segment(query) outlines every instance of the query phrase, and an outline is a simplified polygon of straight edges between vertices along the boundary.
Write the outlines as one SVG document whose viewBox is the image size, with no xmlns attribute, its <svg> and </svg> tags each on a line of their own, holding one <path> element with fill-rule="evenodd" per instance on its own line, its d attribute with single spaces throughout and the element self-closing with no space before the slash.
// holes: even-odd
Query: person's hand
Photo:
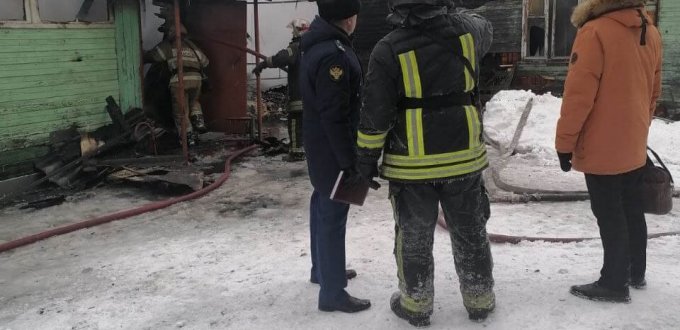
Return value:
<svg viewBox="0 0 680 330">
<path fill-rule="evenodd" d="M 252 73 L 256 75 L 260 75 L 263 69 L 265 69 L 267 65 L 266 62 L 267 61 L 263 61 L 259 63 L 258 63 L 252 71 Z"/>
<path fill-rule="evenodd" d="M 364 180 L 368 183 L 370 188 L 376 190 L 380 188 L 380 184 L 376 181 L 372 179 L 379 175 L 378 167 L 377 162 L 371 161 L 364 162 L 359 160 L 355 165 L 357 171 Z"/>
<path fill-rule="evenodd" d="M 373 180 L 373 177 L 368 177 L 362 174 L 360 164 L 355 164 L 354 166 L 343 170 L 347 176 L 346 182 L 351 185 L 356 186 L 363 185 L 367 185 L 371 188 L 375 190 L 379 189 L 380 185 L 377 181 Z"/>
<path fill-rule="evenodd" d="M 572 157 L 572 153 L 565 153 L 557 152 L 560 163 L 560 165 L 561 169 L 565 172 L 569 172 L 570 171 L 572 167 L 572 163 L 571 161 Z"/>
</svg>

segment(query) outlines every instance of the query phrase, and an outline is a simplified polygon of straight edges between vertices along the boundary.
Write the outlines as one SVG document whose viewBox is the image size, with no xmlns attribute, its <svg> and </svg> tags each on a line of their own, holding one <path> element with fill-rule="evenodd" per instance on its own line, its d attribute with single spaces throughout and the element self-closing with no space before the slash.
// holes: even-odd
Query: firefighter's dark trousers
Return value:
<svg viewBox="0 0 680 330">
<path fill-rule="evenodd" d="M 586 174 L 585 176 L 593 213 L 597 219 L 604 252 L 604 258 L 599 282 L 602 286 L 612 289 L 622 289 L 626 284 L 629 277 L 635 280 L 643 279 L 645 275 L 646 263 L 647 229 L 642 200 L 642 168 L 627 173 L 616 175 L 600 175 Z"/>
<path fill-rule="evenodd" d="M 303 111 L 289 111 L 288 116 L 288 131 L 290 142 L 289 153 L 294 156 L 300 156 L 304 155 L 302 129 L 303 115 Z"/>
<path fill-rule="evenodd" d="M 193 129 L 191 121 L 189 120 L 190 116 L 202 115 L 202 108 L 199 100 L 201 93 L 201 81 L 187 81 L 185 88 L 184 101 L 185 106 L 184 107 L 187 133 L 191 133 Z M 181 131 L 182 114 L 179 105 L 179 89 L 172 85 L 170 87 L 172 98 L 172 108 L 174 121 L 179 135 Z"/>
<path fill-rule="evenodd" d="M 310 202 L 310 236 L 312 265 L 311 276 L 320 282 L 319 305 L 331 305 L 338 303 L 337 299 L 344 298 L 344 289 L 347 285 L 347 280 L 345 272 L 345 240 L 347 216 L 349 211 L 349 205 L 333 201 L 314 190 Z"/>
<path fill-rule="evenodd" d="M 390 182 L 390 197 L 393 207 L 396 223 L 395 230 L 396 234 L 394 252 L 397 264 L 402 306 L 410 312 L 431 314 L 433 309 L 434 288 L 433 284 L 434 276 L 433 244 L 438 215 L 438 205 L 441 204 L 450 234 L 456 271 L 458 275 L 464 304 L 468 311 L 493 308 L 495 303 L 493 288 L 494 282 L 492 274 L 493 263 L 489 243 L 485 226 L 489 216 L 489 200 L 480 174 L 460 180 L 438 183 L 406 183 Z"/>
</svg>

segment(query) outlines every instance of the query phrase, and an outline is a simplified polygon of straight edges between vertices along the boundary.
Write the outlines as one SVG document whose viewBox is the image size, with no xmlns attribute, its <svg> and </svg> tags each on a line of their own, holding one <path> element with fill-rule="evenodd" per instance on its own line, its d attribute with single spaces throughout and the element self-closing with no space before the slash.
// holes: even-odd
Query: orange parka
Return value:
<svg viewBox="0 0 680 330">
<path fill-rule="evenodd" d="M 661 88 L 662 45 L 660 35 L 642 6 L 645 0 L 588 0 L 577 7 L 571 20 L 579 29 L 573 46 L 560 117 L 557 126 L 555 143 L 557 152 L 573 153 L 573 169 L 589 174 L 610 175 L 625 173 L 643 166 L 646 161 L 646 148 L 649 129 Z"/>
</svg>

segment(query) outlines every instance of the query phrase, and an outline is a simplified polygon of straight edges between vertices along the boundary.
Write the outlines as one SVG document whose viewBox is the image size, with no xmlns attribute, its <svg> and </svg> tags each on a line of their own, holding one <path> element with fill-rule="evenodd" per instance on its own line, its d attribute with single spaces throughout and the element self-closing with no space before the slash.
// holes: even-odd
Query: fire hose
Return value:
<svg viewBox="0 0 680 330">
<path fill-rule="evenodd" d="M 257 148 L 256 144 L 243 149 L 237 150 L 226 159 L 224 173 L 213 183 L 201 189 L 185 195 L 143 205 L 132 209 L 120 211 L 102 216 L 97 217 L 53 229 L 0 244 L 0 253 L 37 242 L 55 236 L 70 233 L 78 230 L 92 227 L 118 220 L 121 220 L 145 213 L 162 209 L 178 203 L 199 198 L 218 188 L 226 182 L 230 175 L 231 167 L 231 162 L 238 157 Z"/>
<path fill-rule="evenodd" d="M 523 111 L 512 139 L 508 147 L 503 147 L 500 143 L 489 138 L 485 134 L 485 139 L 491 141 L 490 145 L 499 150 L 501 157 L 497 165 L 491 167 L 491 177 L 496 187 L 514 195 L 503 198 L 494 198 L 494 202 L 507 202 L 511 203 L 537 201 L 546 201 L 559 202 L 588 200 L 589 196 L 587 192 L 575 191 L 568 191 L 564 192 L 558 191 L 522 188 L 514 186 L 503 181 L 500 175 L 500 171 L 507 163 L 509 158 L 514 152 L 517 146 L 533 106 L 533 98 L 531 98 Z M 489 241 L 495 243 L 503 243 L 518 244 L 523 241 L 531 242 L 540 241 L 555 243 L 569 243 L 580 242 L 599 239 L 599 237 L 545 237 L 517 236 L 488 233 Z M 649 239 L 670 236 L 680 235 L 680 231 L 674 231 L 672 232 L 655 233 L 647 235 Z M 437 220 L 438 225 L 445 229 L 449 230 L 441 210 Z"/>
</svg>

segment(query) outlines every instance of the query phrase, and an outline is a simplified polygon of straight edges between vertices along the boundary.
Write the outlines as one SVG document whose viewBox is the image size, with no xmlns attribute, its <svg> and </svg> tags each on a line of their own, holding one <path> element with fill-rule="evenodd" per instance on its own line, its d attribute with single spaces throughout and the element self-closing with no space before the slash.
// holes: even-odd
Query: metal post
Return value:
<svg viewBox="0 0 680 330">
<path fill-rule="evenodd" d="M 263 129 L 262 118 L 262 113 L 261 109 L 262 105 L 261 90 L 261 80 L 260 75 L 256 75 L 256 99 L 258 131 L 258 140 L 262 141 L 262 133 Z M 255 45 L 255 51 L 260 54 L 260 46 L 259 23 L 259 17 L 258 0 L 254 0 L 253 4 L 254 8 L 254 23 Z M 260 58 L 256 56 L 256 65 L 260 63 Z"/>
<path fill-rule="evenodd" d="M 179 0 L 174 0 L 175 36 L 175 46 L 177 55 L 177 66 L 178 84 L 176 93 L 181 119 L 180 137 L 182 146 L 182 150 L 186 164 L 188 165 L 189 161 L 187 135 L 187 114 L 185 95 L 183 66 L 182 45 L 182 41 L 180 13 Z"/>
</svg>

